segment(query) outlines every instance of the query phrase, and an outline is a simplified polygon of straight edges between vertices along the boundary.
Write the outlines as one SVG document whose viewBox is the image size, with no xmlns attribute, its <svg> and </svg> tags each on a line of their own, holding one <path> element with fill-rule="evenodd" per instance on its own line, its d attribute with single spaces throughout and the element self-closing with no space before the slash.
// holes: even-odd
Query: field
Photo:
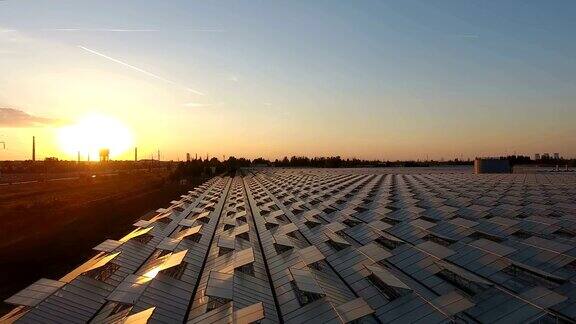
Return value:
<svg viewBox="0 0 576 324">
<path fill-rule="evenodd" d="M 166 182 L 166 171 L 152 172 L 139 171 L 135 173 L 126 173 L 69 179 L 0 186 L 0 267 L 2 271 L 0 278 L 0 301 L 42 277 L 57 279 L 75 267 L 93 253 L 92 248 L 107 238 L 118 238 L 131 229 L 133 222 L 160 207 L 166 205 L 173 199 L 191 189 L 191 187 Z M 0 313 L 4 313 L 10 308 L 4 303 L 0 308 Z"/>
</svg>

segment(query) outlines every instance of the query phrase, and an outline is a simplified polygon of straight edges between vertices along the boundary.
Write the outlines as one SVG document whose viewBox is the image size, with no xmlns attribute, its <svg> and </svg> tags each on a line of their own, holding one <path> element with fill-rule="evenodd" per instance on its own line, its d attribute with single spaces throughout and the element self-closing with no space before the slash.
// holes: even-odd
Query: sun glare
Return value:
<svg viewBox="0 0 576 324">
<path fill-rule="evenodd" d="M 83 158 L 88 154 L 96 161 L 98 158 L 100 149 L 110 149 L 110 157 L 114 158 L 120 155 L 133 146 L 133 139 L 130 130 L 121 122 L 111 117 L 99 115 L 89 115 L 79 120 L 77 123 L 60 128 L 58 134 L 59 145 L 64 152 L 71 156 L 75 156 L 79 151 Z"/>
</svg>

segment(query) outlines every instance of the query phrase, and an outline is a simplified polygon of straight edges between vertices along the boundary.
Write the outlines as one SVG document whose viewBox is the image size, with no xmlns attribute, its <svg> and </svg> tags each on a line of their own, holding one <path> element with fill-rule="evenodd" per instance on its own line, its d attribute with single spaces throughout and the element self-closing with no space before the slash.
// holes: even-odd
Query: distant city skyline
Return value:
<svg viewBox="0 0 576 324">
<path fill-rule="evenodd" d="M 6 150 L 0 146 L 0 160 L 31 159 L 32 136 L 36 136 L 36 159 L 52 156 L 76 161 L 78 149 L 83 159 L 100 146 L 111 146 L 111 158 L 133 160 L 135 145 L 144 160 L 160 149 L 164 160 L 186 160 L 186 152 L 195 155 L 278 158 L 295 155 L 391 160 L 472 158 L 478 156 L 558 154 L 571 158 L 576 156 L 576 48 L 574 41 L 576 5 L 573 1 L 537 2 L 514 1 L 481 3 L 451 0 L 438 3 L 423 0 L 397 1 L 291 1 L 287 2 L 233 1 L 204 2 L 196 1 L 58 1 L 38 0 L 33 2 L 0 0 L 0 142 L 6 142 Z M 100 116 L 104 123 L 85 124 L 86 116 Z M 89 135 L 79 131 L 78 125 L 90 130 Z"/>
</svg>

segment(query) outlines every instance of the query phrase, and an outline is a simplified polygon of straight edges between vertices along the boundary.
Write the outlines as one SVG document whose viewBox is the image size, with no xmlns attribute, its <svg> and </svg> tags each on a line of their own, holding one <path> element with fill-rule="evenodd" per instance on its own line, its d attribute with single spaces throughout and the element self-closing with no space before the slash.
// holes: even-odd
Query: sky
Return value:
<svg viewBox="0 0 576 324">
<path fill-rule="evenodd" d="M 509 0 L 505 1 L 417 0 L 389 1 L 342 1 L 330 0 L 252 1 L 45 0 L 0 0 L 0 139 L 7 147 L 0 151 L 0 160 L 31 158 L 31 137 L 36 136 L 38 159 L 50 156 L 75 160 L 76 152 L 66 142 L 80 137 L 61 131 L 92 115 L 109 119 L 129 130 L 130 139 L 122 138 L 104 123 L 102 138 L 118 138 L 126 147 L 113 158 L 130 159 L 135 145 L 143 159 L 160 150 L 162 159 L 184 159 L 187 152 L 198 155 L 279 158 L 292 155 L 353 157 L 369 159 L 433 159 L 557 152 L 570 158 L 576 155 L 576 1 Z"/>
</svg>

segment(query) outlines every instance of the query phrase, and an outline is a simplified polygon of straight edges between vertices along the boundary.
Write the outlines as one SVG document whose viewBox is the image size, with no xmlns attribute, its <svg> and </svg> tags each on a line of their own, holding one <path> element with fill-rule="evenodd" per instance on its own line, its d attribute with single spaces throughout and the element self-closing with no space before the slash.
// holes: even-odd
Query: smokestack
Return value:
<svg viewBox="0 0 576 324">
<path fill-rule="evenodd" d="M 33 136 L 32 151 L 32 161 L 35 161 L 35 136 Z"/>
<path fill-rule="evenodd" d="M 160 161 L 160 151 L 159 149 L 157 153 L 158 155 L 158 161 Z"/>
<path fill-rule="evenodd" d="M 77 154 L 77 160 L 79 164 L 80 162 L 80 151 L 78 151 Z"/>
<path fill-rule="evenodd" d="M 135 146 L 134 155 L 134 159 L 136 163 L 138 160 L 137 146 L 136 148 Z"/>
</svg>

